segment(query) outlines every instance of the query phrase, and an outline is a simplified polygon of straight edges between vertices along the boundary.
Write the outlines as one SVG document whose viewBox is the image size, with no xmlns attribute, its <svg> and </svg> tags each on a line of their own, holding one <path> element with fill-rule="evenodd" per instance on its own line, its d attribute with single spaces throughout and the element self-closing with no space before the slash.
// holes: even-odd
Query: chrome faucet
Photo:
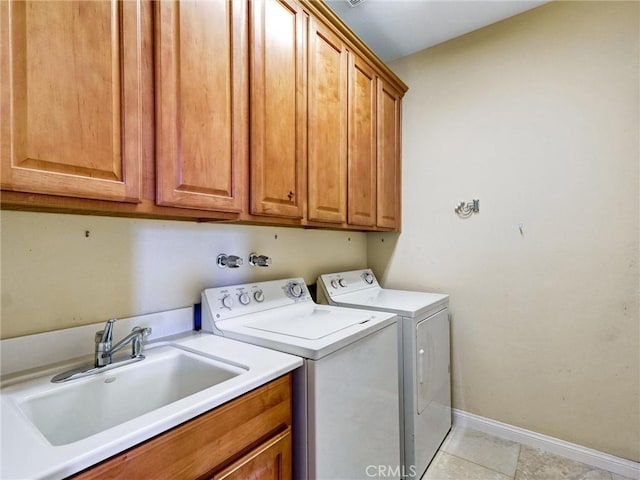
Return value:
<svg viewBox="0 0 640 480">
<path fill-rule="evenodd" d="M 143 338 L 152 333 L 151 328 L 146 328 L 134 327 L 131 332 L 124 338 L 112 347 L 113 325 L 116 319 L 111 319 L 106 322 L 104 330 L 96 331 L 95 340 L 95 358 L 94 367 L 103 367 L 112 363 L 112 355 L 121 349 L 129 343 L 131 343 L 131 358 L 136 358 L 142 356 Z"/>
<path fill-rule="evenodd" d="M 83 377 L 142 360 L 145 358 L 142 354 L 144 338 L 152 333 L 152 329 L 148 327 L 144 328 L 136 326 L 132 330 L 128 335 L 114 345 L 112 345 L 113 327 L 116 319 L 111 319 L 106 322 L 104 329 L 95 333 L 95 355 L 93 365 L 88 365 L 70 370 L 57 375 L 50 381 L 57 383 Z M 131 342 L 131 355 L 113 362 L 112 355 L 120 350 Z"/>
</svg>

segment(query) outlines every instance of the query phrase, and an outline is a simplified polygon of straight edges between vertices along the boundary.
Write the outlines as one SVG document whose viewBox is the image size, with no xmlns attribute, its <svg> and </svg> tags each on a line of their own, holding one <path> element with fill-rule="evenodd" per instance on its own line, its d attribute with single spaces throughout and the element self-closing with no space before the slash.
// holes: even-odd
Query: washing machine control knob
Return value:
<svg viewBox="0 0 640 480">
<path fill-rule="evenodd" d="M 245 306 L 249 304 L 251 300 L 249 295 L 245 292 L 244 292 L 239 295 L 239 301 L 242 305 L 246 305 Z"/>
<path fill-rule="evenodd" d="M 341 277 L 338 281 L 339 286 L 341 287 L 345 287 L 347 286 L 345 280 L 342 278 Z"/>
<path fill-rule="evenodd" d="M 293 298 L 299 298 L 301 297 L 303 293 L 303 289 L 301 285 L 297 282 L 293 282 L 288 286 L 288 290 L 290 294 Z"/>
<path fill-rule="evenodd" d="M 256 290 L 253 295 L 255 300 L 260 303 L 264 301 L 264 292 L 261 290 Z"/>
<path fill-rule="evenodd" d="M 339 286 L 338 281 L 336 279 L 332 279 L 330 282 L 331 286 L 335 289 L 337 289 Z"/>
<path fill-rule="evenodd" d="M 234 303 L 233 299 L 230 295 L 226 294 L 228 295 L 224 295 L 222 299 L 222 306 L 226 308 L 231 309 Z"/>
<path fill-rule="evenodd" d="M 372 274 L 368 272 L 366 272 L 363 274 L 363 278 L 367 284 L 373 284 L 374 280 L 374 278 Z"/>
</svg>

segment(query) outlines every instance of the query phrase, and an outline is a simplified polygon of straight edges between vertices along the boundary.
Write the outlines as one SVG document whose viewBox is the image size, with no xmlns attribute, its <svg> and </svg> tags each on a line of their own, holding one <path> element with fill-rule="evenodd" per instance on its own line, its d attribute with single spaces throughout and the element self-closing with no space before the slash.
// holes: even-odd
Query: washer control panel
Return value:
<svg viewBox="0 0 640 480">
<path fill-rule="evenodd" d="M 202 305 L 203 309 L 207 308 L 214 320 L 221 320 L 274 308 L 302 302 L 313 302 L 307 287 L 302 278 L 289 279 L 206 289 L 202 293 Z"/>
<path fill-rule="evenodd" d="M 328 294 L 330 296 L 353 292 L 364 289 L 380 287 L 371 269 L 358 270 L 329 274 L 321 275 L 317 282 L 321 283 Z"/>
</svg>

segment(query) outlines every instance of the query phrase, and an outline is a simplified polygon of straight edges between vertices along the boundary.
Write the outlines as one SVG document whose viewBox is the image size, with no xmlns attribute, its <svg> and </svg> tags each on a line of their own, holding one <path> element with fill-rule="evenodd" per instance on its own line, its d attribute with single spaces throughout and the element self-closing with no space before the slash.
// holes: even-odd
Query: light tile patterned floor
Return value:
<svg viewBox="0 0 640 480">
<path fill-rule="evenodd" d="M 422 480 L 632 480 L 625 477 L 549 453 L 538 450 L 514 442 L 503 440 L 471 429 L 453 429 L 443 444 L 424 476 Z"/>
</svg>

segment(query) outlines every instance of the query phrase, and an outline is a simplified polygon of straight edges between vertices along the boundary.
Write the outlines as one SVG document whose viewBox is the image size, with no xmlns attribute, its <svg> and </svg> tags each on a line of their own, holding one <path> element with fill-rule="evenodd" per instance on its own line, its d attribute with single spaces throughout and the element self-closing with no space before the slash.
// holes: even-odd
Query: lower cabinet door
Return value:
<svg viewBox="0 0 640 480">
<path fill-rule="evenodd" d="M 212 480 L 291 480 L 291 427 L 261 445 L 225 469 L 212 476 Z"/>
</svg>

